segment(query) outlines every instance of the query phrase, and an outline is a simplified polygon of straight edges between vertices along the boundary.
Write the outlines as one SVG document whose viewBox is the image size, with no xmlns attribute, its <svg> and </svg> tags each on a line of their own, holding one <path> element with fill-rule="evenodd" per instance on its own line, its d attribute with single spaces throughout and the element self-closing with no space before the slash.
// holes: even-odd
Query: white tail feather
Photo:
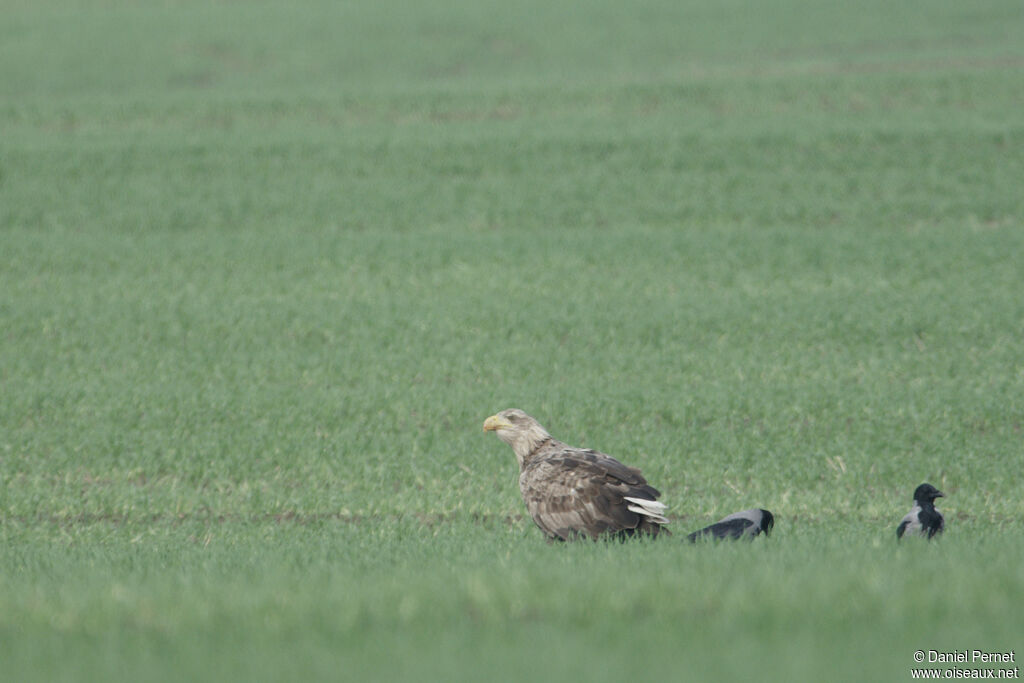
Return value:
<svg viewBox="0 0 1024 683">
<path fill-rule="evenodd" d="M 624 499 L 632 504 L 627 506 L 627 509 L 650 518 L 650 520 L 660 524 L 665 524 L 670 523 L 668 519 L 664 517 L 663 513 L 666 508 L 665 504 L 656 501 L 631 497 L 624 497 Z"/>
<path fill-rule="evenodd" d="M 650 510 L 653 512 L 659 513 L 665 510 L 667 506 L 660 502 L 653 500 L 643 499 L 632 497 L 624 497 L 625 500 Z"/>
</svg>

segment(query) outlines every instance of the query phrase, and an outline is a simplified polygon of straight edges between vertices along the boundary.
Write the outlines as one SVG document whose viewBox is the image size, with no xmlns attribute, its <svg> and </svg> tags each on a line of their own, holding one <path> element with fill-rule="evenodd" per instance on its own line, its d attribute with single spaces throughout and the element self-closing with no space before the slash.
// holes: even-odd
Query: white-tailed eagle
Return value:
<svg viewBox="0 0 1024 683">
<path fill-rule="evenodd" d="M 625 536 L 670 534 L 663 526 L 670 521 L 663 515 L 667 506 L 657 501 L 660 492 L 648 484 L 638 469 L 624 465 L 613 457 L 594 450 L 574 448 L 553 438 L 535 419 L 519 409 L 507 409 L 487 418 L 483 425 L 484 431 L 494 431 L 500 439 L 512 447 L 520 467 L 520 489 L 528 511 L 539 528 L 552 540 L 569 540 L 580 537 Z"/>
</svg>

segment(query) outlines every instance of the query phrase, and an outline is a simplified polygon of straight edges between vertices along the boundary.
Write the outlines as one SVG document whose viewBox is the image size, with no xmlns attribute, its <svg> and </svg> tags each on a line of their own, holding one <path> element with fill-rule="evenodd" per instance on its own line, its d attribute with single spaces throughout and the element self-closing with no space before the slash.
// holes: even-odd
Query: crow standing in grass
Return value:
<svg viewBox="0 0 1024 683">
<path fill-rule="evenodd" d="M 901 539 L 905 535 L 923 536 L 929 539 L 944 531 L 944 519 L 941 513 L 934 506 L 934 500 L 945 495 L 928 483 L 923 483 L 914 491 L 914 499 L 915 505 L 912 509 L 902 520 L 897 529 L 897 540 Z"/>
<path fill-rule="evenodd" d="M 552 540 L 570 540 L 580 537 L 598 538 L 606 536 L 625 537 L 637 534 L 656 536 L 660 533 L 670 534 L 663 526 L 669 522 L 664 516 L 665 504 L 657 502 L 660 492 L 648 484 L 638 469 L 626 466 L 612 457 L 594 450 L 575 448 L 554 439 L 535 419 L 519 409 L 507 409 L 487 418 L 483 425 L 483 431 L 492 431 L 514 450 L 520 469 L 519 485 L 528 511 L 539 528 Z"/>
<path fill-rule="evenodd" d="M 770 511 L 763 509 L 750 509 L 726 516 L 717 522 L 702 529 L 689 534 L 687 538 L 693 543 L 702 538 L 712 538 L 716 540 L 727 539 L 740 539 L 751 540 L 763 532 L 765 536 L 769 536 L 774 525 L 774 516 Z"/>
</svg>

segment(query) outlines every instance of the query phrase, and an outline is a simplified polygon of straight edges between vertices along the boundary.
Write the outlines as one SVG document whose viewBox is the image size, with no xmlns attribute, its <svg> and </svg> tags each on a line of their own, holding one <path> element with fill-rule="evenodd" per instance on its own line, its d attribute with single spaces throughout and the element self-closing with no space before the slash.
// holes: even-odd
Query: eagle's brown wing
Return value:
<svg viewBox="0 0 1024 683">
<path fill-rule="evenodd" d="M 551 538 L 566 540 L 582 535 L 592 537 L 608 534 L 631 535 L 639 531 L 656 535 L 662 527 L 646 514 L 638 514 L 635 504 L 625 498 L 656 501 L 660 493 L 648 484 L 638 469 L 627 466 L 609 456 L 595 451 L 562 447 L 535 459 L 528 464 L 520 475 L 520 487 L 528 510 L 537 525 Z"/>
</svg>

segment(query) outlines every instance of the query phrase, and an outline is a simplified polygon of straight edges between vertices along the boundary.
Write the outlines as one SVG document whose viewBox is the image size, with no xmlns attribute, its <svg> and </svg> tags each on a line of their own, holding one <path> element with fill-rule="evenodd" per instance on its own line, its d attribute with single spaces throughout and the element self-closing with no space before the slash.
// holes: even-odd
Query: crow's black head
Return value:
<svg viewBox="0 0 1024 683">
<path fill-rule="evenodd" d="M 765 509 L 761 509 L 762 516 L 761 521 L 760 528 L 766 537 L 769 536 L 774 526 L 774 517 L 772 513 Z"/>
<path fill-rule="evenodd" d="M 914 501 L 919 504 L 929 503 L 933 503 L 936 498 L 945 496 L 944 494 L 928 483 L 923 483 L 917 487 L 914 493 Z"/>
</svg>

